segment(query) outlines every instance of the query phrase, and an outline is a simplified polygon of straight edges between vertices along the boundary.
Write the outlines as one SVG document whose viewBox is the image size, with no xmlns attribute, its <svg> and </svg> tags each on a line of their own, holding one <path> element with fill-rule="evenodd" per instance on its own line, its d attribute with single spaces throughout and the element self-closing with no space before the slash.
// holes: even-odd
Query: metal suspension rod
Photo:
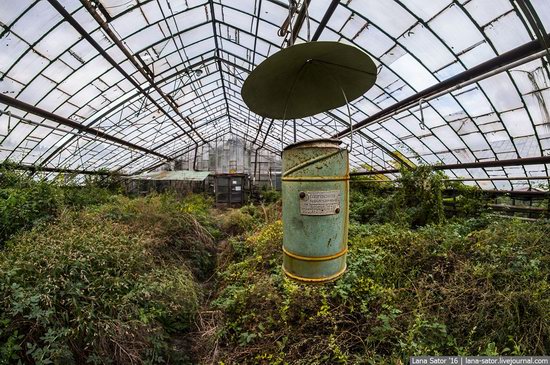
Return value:
<svg viewBox="0 0 550 365">
<path fill-rule="evenodd" d="M 398 162 L 402 165 L 407 165 L 407 161 L 400 156 L 394 152 L 390 150 L 378 142 L 373 138 L 368 136 L 367 134 L 362 131 L 358 131 L 357 134 L 358 134 L 374 145 L 379 148 Z M 325 113 L 330 116 L 344 125 L 347 124 L 342 119 L 330 111 Z"/>
<path fill-rule="evenodd" d="M 332 16 L 337 7 L 340 2 L 340 0 L 332 0 L 332 1 L 322 19 L 317 29 L 312 38 L 312 41 L 317 41 L 322 33 L 328 22 Z"/>
<path fill-rule="evenodd" d="M 291 40 L 290 44 L 294 44 L 296 40 L 297 39 L 303 25 L 311 0 L 304 0 L 304 1 L 300 9 L 296 18 L 296 21 L 293 27 L 292 26 Z"/>
<path fill-rule="evenodd" d="M 193 167 L 193 171 L 197 171 L 197 161 L 199 145 L 197 143 L 194 150 L 194 152 Z"/>
<path fill-rule="evenodd" d="M 253 143 L 254 145 L 257 140 L 261 131 L 261 129 L 265 120 L 265 117 L 262 117 L 261 121 L 259 126 L 255 137 L 252 143 Z"/>
<path fill-rule="evenodd" d="M 258 151 L 263 148 L 267 139 L 268 135 L 269 132 L 273 124 L 274 120 L 275 119 L 271 119 L 270 124 L 269 124 L 264 137 L 261 144 L 257 149 L 256 147 L 255 156 L 254 174 L 254 178 L 256 177 L 256 173 L 257 169 L 258 161 L 257 162 Z M 260 128 L 259 127 L 258 134 L 256 137 L 256 140 L 260 132 Z"/>
</svg>

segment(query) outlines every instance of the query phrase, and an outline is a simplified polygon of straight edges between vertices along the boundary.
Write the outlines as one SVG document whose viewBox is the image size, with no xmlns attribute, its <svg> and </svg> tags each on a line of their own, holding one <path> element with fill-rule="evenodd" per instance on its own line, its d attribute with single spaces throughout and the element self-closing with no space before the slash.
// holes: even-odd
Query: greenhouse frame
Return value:
<svg viewBox="0 0 550 365">
<path fill-rule="evenodd" d="M 0 365 L 406 365 L 527 364 L 550 365 L 550 0 L 0 0 Z"/>
<path fill-rule="evenodd" d="M 2 51 L 0 57 L 1 148 L 0 159 L 49 171 L 95 172 L 101 169 L 135 175 L 153 169 L 228 134 L 244 139 L 254 149 L 276 151 L 295 141 L 332 136 L 350 144 L 349 118 L 355 130 L 350 164 L 357 171 L 377 171 L 395 179 L 398 165 L 408 162 L 446 166 L 446 175 L 489 189 L 511 190 L 526 189 L 548 181 L 549 113 L 548 29 L 550 25 L 550 8 L 544 0 L 518 1 L 412 1 L 308 1 L 293 7 L 278 0 L 232 1 L 123 1 L 113 0 L 91 1 L 1 1 Z M 244 79 L 259 63 L 289 44 L 318 40 L 340 41 L 361 48 L 375 60 L 378 76 L 376 85 L 363 96 L 350 102 L 351 116 L 344 107 L 307 118 L 289 121 L 264 119 L 249 110 L 239 94 Z M 297 19 L 285 35 L 279 36 L 289 14 Z"/>
</svg>

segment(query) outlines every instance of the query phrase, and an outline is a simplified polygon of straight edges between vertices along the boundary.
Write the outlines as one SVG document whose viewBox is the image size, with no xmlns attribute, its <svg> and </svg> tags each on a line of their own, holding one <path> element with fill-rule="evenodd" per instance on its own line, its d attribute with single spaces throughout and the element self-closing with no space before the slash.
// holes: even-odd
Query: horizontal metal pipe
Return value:
<svg viewBox="0 0 550 365">
<path fill-rule="evenodd" d="M 406 108 L 417 103 L 422 99 L 426 99 L 437 93 L 447 90 L 455 86 L 486 74 L 496 69 L 506 66 L 544 50 L 544 48 L 538 40 L 534 40 L 521 46 L 515 48 L 478 65 L 427 88 L 396 103 L 391 106 L 376 113 L 353 125 L 352 127 L 354 131 L 374 123 L 398 110 Z M 351 128 L 347 128 L 333 135 L 332 138 L 342 138 L 351 132 Z"/>
<path fill-rule="evenodd" d="M 104 132 L 94 128 L 88 127 L 69 119 L 47 111 L 32 105 L 0 93 L 0 103 L 7 105 L 44 118 L 69 127 L 115 143 L 121 145 L 135 149 L 167 160 L 172 160 L 169 156 L 164 155 L 154 151 L 126 141 L 117 137 L 112 136 Z"/>
<path fill-rule="evenodd" d="M 491 216 L 499 218 L 504 218 L 518 220 L 533 222 L 539 221 L 542 218 L 530 218 L 512 215 L 493 214 L 490 214 L 490 216 Z"/>
<path fill-rule="evenodd" d="M 105 176 L 109 175 L 120 176 L 129 176 L 122 173 L 113 173 L 108 171 L 86 170 L 74 169 L 62 168 L 58 168 L 42 166 L 37 166 L 21 164 L 7 163 L 2 163 L 0 166 L 11 168 L 18 170 L 28 171 L 35 172 L 44 172 L 67 173 L 75 174 L 96 175 Z"/>
<path fill-rule="evenodd" d="M 496 69 L 492 71 L 459 84 L 452 87 L 448 89 L 443 90 L 426 98 L 422 98 L 422 102 L 427 102 L 452 92 L 463 88 L 500 73 L 508 70 L 512 68 L 542 57 L 548 52 L 546 51 L 540 51 L 530 56 L 523 58 L 519 60 Z M 400 113 L 410 108 L 414 108 L 415 104 L 413 104 L 402 107 L 395 110 L 378 120 L 372 123 L 382 123 L 390 119 L 395 115 Z M 363 128 L 367 126 L 361 127 Z"/>
<path fill-rule="evenodd" d="M 496 204 L 488 204 L 489 207 L 495 210 L 503 211 L 518 212 L 526 212 L 539 213 L 548 212 L 548 209 L 542 207 L 538 207 L 524 206 L 518 205 Z"/>
<path fill-rule="evenodd" d="M 514 181 L 535 180 L 546 180 L 550 179 L 550 176 L 525 176 L 521 177 L 515 176 L 513 177 L 494 177 L 472 178 L 456 178 L 444 179 L 447 181 Z"/>
<path fill-rule="evenodd" d="M 550 192 L 544 191 L 533 191 L 511 190 L 480 190 L 484 193 L 490 195 L 497 195 L 522 196 L 549 196 Z M 379 182 L 396 183 L 398 180 L 350 180 L 350 182 L 358 183 L 375 182 Z M 457 190 L 451 189 L 445 189 L 444 192 L 452 192 Z"/>
<path fill-rule="evenodd" d="M 72 135 L 75 137 L 80 138 L 87 141 L 94 141 L 94 138 L 84 134 L 70 130 L 62 129 L 58 127 L 38 122 L 25 118 L 16 114 L 12 114 L 10 111 L 6 111 L 0 110 L 0 115 L 6 115 L 10 118 L 14 118 L 18 120 L 22 123 L 48 129 L 66 134 Z M 105 140 L 103 143 L 120 148 L 121 146 L 114 143 L 110 141 Z"/>
<path fill-rule="evenodd" d="M 450 170 L 457 169 L 480 168 L 497 167 L 530 165 L 543 164 L 550 164 L 550 156 L 540 156 L 538 157 L 534 157 L 513 159 L 501 160 L 485 161 L 466 163 L 462 163 L 442 165 L 433 165 L 431 166 L 433 170 Z M 350 173 L 350 176 L 379 175 L 377 174 L 391 174 L 400 173 L 400 169 L 388 169 L 386 170 L 379 170 L 359 172 L 354 172 Z"/>
<path fill-rule="evenodd" d="M 454 178 L 442 179 L 445 181 L 453 181 L 457 182 L 470 181 L 512 181 L 535 180 L 549 180 L 550 176 L 515 176 L 513 177 L 481 177 L 475 178 L 477 177 L 467 178 Z M 360 183 L 377 182 L 393 182 L 398 180 L 349 180 L 352 182 Z"/>
<path fill-rule="evenodd" d="M 485 194 L 492 195 L 505 195 L 513 197 L 546 197 L 550 195 L 550 192 L 544 191 L 531 191 L 511 190 L 482 190 Z"/>
</svg>

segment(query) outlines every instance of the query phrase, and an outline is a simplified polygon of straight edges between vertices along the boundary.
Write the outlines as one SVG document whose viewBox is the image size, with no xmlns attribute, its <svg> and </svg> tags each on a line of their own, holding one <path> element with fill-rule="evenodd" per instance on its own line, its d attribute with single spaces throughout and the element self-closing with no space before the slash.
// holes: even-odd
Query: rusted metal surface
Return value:
<svg viewBox="0 0 550 365">
<path fill-rule="evenodd" d="M 335 280 L 345 272 L 346 266 L 349 202 L 349 174 L 348 151 L 339 147 L 340 141 L 330 140 L 314 140 L 299 143 L 289 146 L 283 152 L 283 171 L 282 183 L 283 205 L 283 271 L 289 277 L 300 282 L 319 283 Z"/>
</svg>

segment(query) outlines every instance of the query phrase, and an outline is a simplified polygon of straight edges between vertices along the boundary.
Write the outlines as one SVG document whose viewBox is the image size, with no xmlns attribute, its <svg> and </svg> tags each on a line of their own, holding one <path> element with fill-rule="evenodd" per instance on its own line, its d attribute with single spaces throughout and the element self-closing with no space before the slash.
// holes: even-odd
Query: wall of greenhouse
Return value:
<svg viewBox="0 0 550 365">
<path fill-rule="evenodd" d="M 280 189 L 281 163 L 280 155 L 266 149 L 258 149 L 240 138 L 230 135 L 219 138 L 207 145 L 202 146 L 185 154 L 179 159 L 163 168 L 178 170 L 186 170 L 209 171 L 214 174 L 241 173 L 249 175 L 253 184 L 259 187 L 268 187 Z"/>
</svg>

